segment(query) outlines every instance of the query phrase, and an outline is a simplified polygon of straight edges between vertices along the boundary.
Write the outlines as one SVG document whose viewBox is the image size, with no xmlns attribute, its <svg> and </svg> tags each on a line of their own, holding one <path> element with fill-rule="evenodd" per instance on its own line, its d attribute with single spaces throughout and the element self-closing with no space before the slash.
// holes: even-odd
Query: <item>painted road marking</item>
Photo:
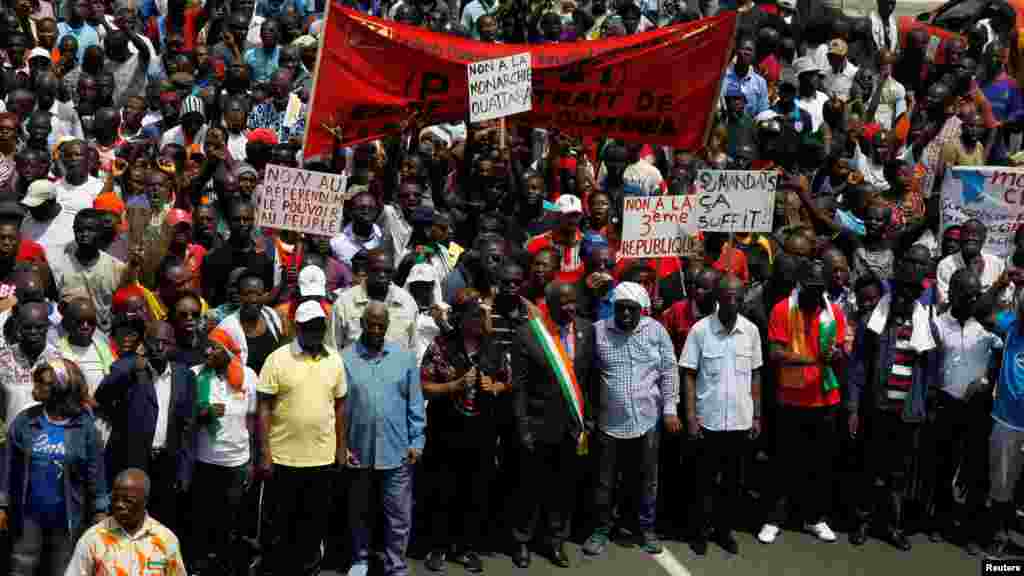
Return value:
<svg viewBox="0 0 1024 576">
<path fill-rule="evenodd" d="M 691 572 L 686 568 L 668 548 L 663 548 L 662 552 L 651 557 L 671 576 L 691 576 Z"/>
</svg>

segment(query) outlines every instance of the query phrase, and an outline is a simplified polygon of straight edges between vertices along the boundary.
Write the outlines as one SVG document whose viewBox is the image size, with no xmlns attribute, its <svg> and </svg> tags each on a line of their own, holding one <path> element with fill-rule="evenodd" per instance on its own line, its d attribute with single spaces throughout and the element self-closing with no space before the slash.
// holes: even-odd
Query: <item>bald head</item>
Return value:
<svg viewBox="0 0 1024 576">
<path fill-rule="evenodd" d="M 136 491 L 140 490 L 147 501 L 150 493 L 150 480 L 145 471 L 137 468 L 130 468 L 124 470 L 117 475 L 113 484 L 113 489 L 118 489 Z"/>
</svg>

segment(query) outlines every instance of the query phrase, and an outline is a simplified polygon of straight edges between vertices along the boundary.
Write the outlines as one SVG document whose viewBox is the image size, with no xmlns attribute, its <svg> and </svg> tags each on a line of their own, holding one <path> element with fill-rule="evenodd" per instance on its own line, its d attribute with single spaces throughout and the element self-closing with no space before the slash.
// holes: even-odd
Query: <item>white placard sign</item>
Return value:
<svg viewBox="0 0 1024 576">
<path fill-rule="evenodd" d="M 315 235 L 334 236 L 342 232 L 342 216 L 347 180 L 344 175 L 311 171 L 267 164 L 264 181 L 256 191 L 256 226 L 296 231 Z"/>
<path fill-rule="evenodd" d="M 961 223 L 969 219 L 977 219 L 987 227 L 987 236 L 983 251 L 1001 257 L 1006 257 L 1013 252 L 1013 239 L 1017 229 L 1024 221 L 1024 168 L 978 166 L 974 167 L 952 167 L 946 171 L 941 194 L 941 213 L 943 230 L 952 225 Z"/>
<path fill-rule="evenodd" d="M 695 235 L 700 232 L 771 232 L 774 212 L 774 199 L 778 173 L 767 171 L 739 171 L 703 170 L 698 173 L 695 194 L 671 196 L 628 197 L 624 199 L 623 222 L 623 237 L 619 254 L 625 258 L 644 258 L 692 255 Z"/>
<path fill-rule="evenodd" d="M 467 67 L 469 96 L 470 122 L 477 122 L 496 119 L 531 110 L 532 104 L 532 81 L 531 54 L 527 53 L 469 63 Z"/>
</svg>

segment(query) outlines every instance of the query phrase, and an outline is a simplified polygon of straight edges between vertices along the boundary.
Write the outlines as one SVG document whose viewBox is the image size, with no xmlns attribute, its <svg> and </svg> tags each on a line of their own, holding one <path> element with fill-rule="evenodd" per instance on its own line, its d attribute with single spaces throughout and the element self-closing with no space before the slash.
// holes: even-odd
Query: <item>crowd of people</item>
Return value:
<svg viewBox="0 0 1024 576">
<path fill-rule="evenodd" d="M 694 150 L 578 136 L 517 121 L 427 125 L 413 112 L 392 137 L 349 147 L 337 126 L 305 126 L 327 5 L 299 0 L 15 0 L 0 4 L 0 536 L 0 568 L 18 576 L 129 574 L 315 574 L 326 568 L 406 576 L 411 555 L 437 573 L 453 561 L 478 574 L 503 551 L 522 569 L 539 556 L 567 568 L 567 538 L 597 558 L 615 538 L 657 555 L 664 537 L 685 539 L 700 557 L 711 542 L 737 555 L 736 530 L 752 530 L 766 546 L 798 529 L 832 543 L 841 527 L 854 547 L 876 537 L 908 552 L 913 532 L 997 558 L 1006 552 L 1024 456 L 1024 228 L 1005 259 L 986 251 L 986 222 L 941 223 L 940 188 L 954 166 L 1014 165 L 1020 158 L 1024 97 L 1008 66 L 1015 37 L 1013 9 L 992 1 L 968 34 L 931 46 L 925 30 L 898 31 L 891 0 L 859 19 L 807 2 L 592 0 L 346 2 L 365 13 L 485 42 L 588 42 L 736 10 L 738 34 L 706 147 Z M 703 169 L 766 170 L 779 174 L 772 233 L 696 234 L 684 254 L 648 259 L 622 259 L 624 197 L 694 194 Z M 257 226 L 255 203 L 268 164 L 344 175 L 344 231 L 332 237 Z M 332 154 L 303 157 L 303 134 L 321 128 L 336 134 Z"/>
</svg>

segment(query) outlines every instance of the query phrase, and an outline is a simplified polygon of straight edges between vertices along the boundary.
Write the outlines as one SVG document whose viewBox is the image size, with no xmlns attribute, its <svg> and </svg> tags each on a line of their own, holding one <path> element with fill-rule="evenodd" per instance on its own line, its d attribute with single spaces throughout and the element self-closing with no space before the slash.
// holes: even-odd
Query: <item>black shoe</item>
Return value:
<svg viewBox="0 0 1024 576">
<path fill-rule="evenodd" d="M 552 543 L 550 557 L 552 562 L 557 566 L 563 568 L 567 568 L 571 565 L 569 559 L 565 552 L 563 543 L 559 542 L 557 543 Z"/>
<path fill-rule="evenodd" d="M 705 556 L 707 549 L 707 541 L 705 537 L 701 536 L 698 536 L 693 538 L 690 543 L 690 547 L 696 555 L 701 557 Z"/>
<path fill-rule="evenodd" d="M 445 552 L 442 550 L 434 550 L 429 553 L 425 562 L 425 567 L 432 572 L 440 572 L 444 571 L 445 565 Z"/>
<path fill-rule="evenodd" d="M 910 541 L 902 531 L 897 529 L 891 529 L 887 535 L 887 540 L 896 548 L 903 551 L 908 551 L 912 548 Z"/>
<path fill-rule="evenodd" d="M 715 542 L 727 552 L 734 555 L 738 554 L 739 548 L 738 543 L 731 533 L 717 533 L 715 536 Z"/>
<path fill-rule="evenodd" d="M 985 551 L 986 558 L 993 559 L 1001 559 L 1006 556 L 1007 541 L 1000 538 L 997 538 L 993 540 Z"/>
<path fill-rule="evenodd" d="M 455 561 L 458 563 L 463 565 L 466 571 L 475 574 L 483 573 L 483 566 L 482 561 L 476 552 L 472 550 L 467 550 L 456 557 Z"/>
<path fill-rule="evenodd" d="M 849 533 L 849 537 L 850 543 L 854 546 L 861 546 L 866 542 L 868 534 L 868 524 L 858 524 L 854 530 Z"/>
<path fill-rule="evenodd" d="M 529 567 L 531 560 L 531 554 L 526 543 L 518 543 L 512 554 L 512 559 L 515 566 L 521 569 L 525 569 Z"/>
<path fill-rule="evenodd" d="M 977 542 L 973 540 L 969 540 L 966 546 L 966 551 L 969 556 L 975 557 L 981 555 L 983 552 L 982 546 Z"/>
</svg>

